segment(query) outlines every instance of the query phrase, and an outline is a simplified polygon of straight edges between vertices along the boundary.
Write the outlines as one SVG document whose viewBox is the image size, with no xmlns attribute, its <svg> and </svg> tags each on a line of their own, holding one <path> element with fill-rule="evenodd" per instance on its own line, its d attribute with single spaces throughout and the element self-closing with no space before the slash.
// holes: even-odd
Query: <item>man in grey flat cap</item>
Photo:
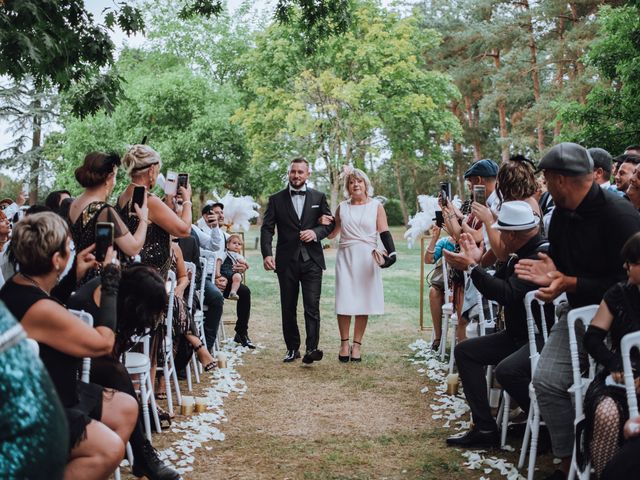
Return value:
<svg viewBox="0 0 640 480">
<path fill-rule="evenodd" d="M 556 205 L 548 230 L 549 255 L 539 254 L 540 260 L 523 259 L 519 261 L 515 269 L 519 278 L 540 285 L 538 297 L 549 302 L 566 292 L 568 302 L 561 304 L 559 319 L 553 328 L 543 349 L 533 379 L 541 414 L 549 430 L 554 455 L 563 460 L 557 471 L 547 479 L 566 479 L 570 467 L 574 441 L 574 410 L 568 388 L 573 384 L 567 325 L 567 314 L 570 309 L 600 303 L 606 290 L 626 277 L 619 251 L 629 237 L 640 230 L 640 216 L 629 202 L 599 187 L 593 176 L 593 161 L 588 151 L 580 145 L 572 143 L 562 143 L 553 147 L 540 161 L 539 170 L 543 171 L 548 189 Z M 577 342 L 582 351 L 582 337 Z"/>
</svg>

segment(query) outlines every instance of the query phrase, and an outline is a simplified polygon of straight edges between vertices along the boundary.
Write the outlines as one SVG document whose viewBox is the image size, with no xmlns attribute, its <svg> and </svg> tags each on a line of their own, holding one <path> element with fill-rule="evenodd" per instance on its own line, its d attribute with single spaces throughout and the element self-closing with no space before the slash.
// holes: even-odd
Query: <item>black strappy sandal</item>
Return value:
<svg viewBox="0 0 640 480">
<path fill-rule="evenodd" d="M 213 361 L 203 366 L 205 372 L 208 372 L 212 370 L 217 367 L 217 363 L 215 359 Z M 194 348 L 194 352 L 196 352 L 205 346 L 201 342 L 200 345 Z M 196 355 L 197 357 L 197 352 Z"/>
<path fill-rule="evenodd" d="M 339 355 L 338 354 L 338 358 L 340 362 L 345 363 L 349 362 L 350 358 L 350 354 L 345 356 Z M 341 342 L 348 342 L 349 340 L 349 338 L 345 339 L 341 339 Z"/>
<path fill-rule="evenodd" d="M 361 362 L 362 358 L 360 357 L 355 357 L 351 356 L 350 359 L 351 362 Z M 362 345 L 362 343 L 354 340 L 353 343 L 355 344 Z"/>
</svg>

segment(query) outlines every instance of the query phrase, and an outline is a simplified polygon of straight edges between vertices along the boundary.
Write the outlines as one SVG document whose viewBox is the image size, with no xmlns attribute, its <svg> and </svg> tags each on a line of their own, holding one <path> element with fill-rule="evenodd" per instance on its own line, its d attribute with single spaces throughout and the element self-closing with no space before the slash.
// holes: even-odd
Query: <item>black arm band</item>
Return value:
<svg viewBox="0 0 640 480">
<path fill-rule="evenodd" d="M 389 256 L 396 251 L 392 236 L 389 231 L 385 231 L 380 233 L 380 237 L 383 245 Z"/>
<path fill-rule="evenodd" d="M 584 336 L 583 343 L 587 351 L 597 362 L 605 367 L 611 372 L 622 371 L 622 367 L 619 359 L 617 355 L 607 348 L 604 342 L 608 332 L 596 326 L 590 325 L 587 330 Z"/>
<path fill-rule="evenodd" d="M 100 308 L 98 314 L 94 320 L 94 327 L 103 326 L 115 331 L 117 320 L 117 297 L 120 278 L 120 271 L 116 266 L 109 265 L 103 269 L 102 276 L 102 283 L 100 304 Z"/>
</svg>

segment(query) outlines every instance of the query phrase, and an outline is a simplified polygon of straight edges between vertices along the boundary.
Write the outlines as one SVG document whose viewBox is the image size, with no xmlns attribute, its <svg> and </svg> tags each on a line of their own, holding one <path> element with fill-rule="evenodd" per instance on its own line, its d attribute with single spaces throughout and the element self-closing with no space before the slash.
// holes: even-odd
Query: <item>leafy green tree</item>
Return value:
<svg viewBox="0 0 640 480">
<path fill-rule="evenodd" d="M 124 51 L 118 65 L 127 81 L 125 88 L 126 99 L 121 101 L 110 116 L 103 112 L 82 120 L 69 116 L 64 117 L 65 133 L 52 139 L 50 150 L 59 172 L 55 186 L 76 189 L 73 172 L 88 152 L 96 150 L 124 152 L 129 145 L 140 142 L 144 136 L 148 136 L 148 143 L 160 153 L 163 160 L 163 171 L 168 169 L 189 173 L 193 189 L 203 196 L 212 189 L 240 191 L 254 194 L 258 181 L 253 182 L 247 172 L 246 150 L 242 135 L 237 126 L 230 123 L 229 118 L 239 106 L 237 93 L 225 88 L 215 89 L 202 77 L 195 74 L 176 57 L 133 50 Z"/>
</svg>

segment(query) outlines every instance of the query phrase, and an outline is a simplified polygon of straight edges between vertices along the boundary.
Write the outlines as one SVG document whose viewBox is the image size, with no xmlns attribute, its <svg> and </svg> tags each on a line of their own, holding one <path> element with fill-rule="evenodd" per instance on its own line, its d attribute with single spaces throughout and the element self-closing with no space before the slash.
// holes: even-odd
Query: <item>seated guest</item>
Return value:
<svg viewBox="0 0 640 480">
<path fill-rule="evenodd" d="M 67 461 L 68 447 L 68 428 L 63 408 L 49 376 L 38 356 L 27 343 L 25 333 L 5 307 L 0 302 L 0 478 L 25 479 L 47 478 L 56 480 L 62 479 Z"/>
<path fill-rule="evenodd" d="M 28 216 L 15 225 L 10 249 L 20 271 L 6 282 L 0 292 L 0 298 L 25 329 L 28 336 L 39 342 L 40 356 L 52 379 L 65 410 L 69 429 L 69 456 L 65 474 L 67 478 L 106 479 L 119 464 L 124 455 L 125 447 L 138 415 L 138 403 L 129 395 L 78 381 L 83 357 L 95 357 L 108 354 L 114 346 L 115 310 L 118 286 L 119 268 L 107 263 L 103 270 L 102 307 L 94 319 L 94 327 L 90 327 L 68 311 L 51 293 L 59 275 L 65 268 L 69 258 L 69 232 L 66 222 L 55 213 L 46 212 Z M 94 265 L 85 256 L 86 251 L 79 254 L 77 274 L 83 276 L 88 265 Z"/>
<path fill-rule="evenodd" d="M 584 345 L 588 353 L 604 368 L 589 386 L 585 400 L 585 413 L 587 421 L 587 436 L 590 441 L 588 449 L 591 453 L 591 463 L 598 477 L 607 464 L 621 447 L 623 424 L 628 415 L 625 389 L 606 385 L 605 380 L 609 374 L 616 383 L 624 384 L 620 342 L 624 335 L 640 330 L 640 320 L 638 314 L 640 307 L 640 233 L 636 233 L 626 242 L 621 253 L 627 273 L 627 281 L 616 284 L 607 291 L 584 337 Z M 611 348 L 606 347 L 605 340 L 608 333 L 611 333 Z M 638 360 L 636 355 L 634 364 Z"/>
<path fill-rule="evenodd" d="M 120 360 L 133 345 L 131 340 L 132 336 L 143 336 L 149 331 L 155 331 L 161 322 L 168 301 L 164 281 L 153 268 L 138 264 L 134 264 L 123 271 L 120 279 L 116 313 L 117 320 L 115 341 L 113 349 L 109 354 L 93 359 L 91 367 L 91 382 L 126 393 L 137 401 L 137 396 L 129 374 Z M 175 480 L 180 478 L 179 474 L 160 460 L 156 451 L 147 439 L 139 416 L 129 440 L 133 456 L 133 475 L 144 476 L 151 480 Z M 102 292 L 101 279 L 97 277 L 82 285 L 68 301 L 71 308 L 87 311 L 95 317 L 99 314 Z"/>
<path fill-rule="evenodd" d="M 574 441 L 574 421 L 575 413 L 569 388 L 573 382 L 568 340 L 567 315 L 569 309 L 600 303 L 604 294 L 611 286 L 626 278 L 620 253 L 625 242 L 640 229 L 640 215 L 627 201 L 599 187 L 593 180 L 593 162 L 587 150 L 579 145 L 567 142 L 556 145 L 542 158 L 539 167 L 544 173 L 548 189 L 556 204 L 548 231 L 550 247 L 548 256 L 541 254 L 539 260 L 521 259 L 516 266 L 517 277 L 539 285 L 538 298 L 549 302 L 566 292 L 568 301 L 558 307 L 558 322 L 554 325 L 542 350 L 533 380 L 541 415 L 549 431 L 554 455 L 563 461 L 549 479 L 563 480 L 569 471 Z M 578 331 L 579 346 L 583 338 Z"/>
<path fill-rule="evenodd" d="M 135 256 L 140 252 L 145 240 L 147 229 L 147 222 L 143 220 L 132 234 L 118 214 L 106 201 L 111 194 L 115 185 L 117 171 L 121 161 L 117 154 L 108 154 L 94 151 L 86 156 L 82 165 L 75 170 L 75 178 L 85 189 L 83 193 L 73 201 L 70 207 L 68 218 L 76 251 L 84 250 L 88 246 L 96 242 L 96 223 L 101 222 L 108 222 L 113 224 L 113 237 L 116 248 L 126 256 Z M 146 221 L 148 215 L 146 204 L 141 207 L 135 206 L 137 216 Z M 87 278 L 77 280 L 86 281 L 97 273 L 91 269 Z"/>
<path fill-rule="evenodd" d="M 590 148 L 588 151 L 592 158 L 594 163 L 594 181 L 602 188 L 606 190 L 611 190 L 611 184 L 610 182 L 612 173 L 613 159 L 609 152 L 601 148 Z"/>
<path fill-rule="evenodd" d="M 615 159 L 619 163 L 619 167 L 615 176 L 615 182 L 617 190 L 625 194 L 629 186 L 630 180 L 636 167 L 640 162 L 640 156 L 629 154 L 622 154 Z"/>
<path fill-rule="evenodd" d="M 46 206 L 56 213 L 60 214 L 60 208 L 63 201 L 71 198 L 71 193 L 66 190 L 57 190 L 49 193 L 45 200 L 45 206 Z"/>
<path fill-rule="evenodd" d="M 433 327 L 433 341 L 430 349 L 437 351 L 440 346 L 442 327 L 442 306 L 449 300 L 445 298 L 445 290 L 442 261 L 443 262 L 442 253 L 444 249 L 454 251 L 456 247 L 448 238 L 439 239 L 441 228 L 434 225 L 431 232 L 431 240 L 425 252 L 424 261 L 425 264 L 435 264 L 430 280 L 429 297 L 430 310 Z"/>
<path fill-rule="evenodd" d="M 173 329 L 174 341 L 174 349 L 184 344 L 179 337 L 184 337 L 188 345 L 188 354 L 183 355 L 184 363 L 180 364 L 176 361 L 176 368 L 180 370 L 185 367 L 191 356 L 191 352 L 195 352 L 205 371 L 209 371 L 216 367 L 216 363 L 210 353 L 201 341 L 197 327 L 194 322 L 192 313 L 188 309 L 185 294 L 189 287 L 190 281 L 184 261 L 181 249 L 176 242 L 172 242 L 172 262 L 171 269 L 176 275 L 176 284 L 174 298 Z"/>
<path fill-rule="evenodd" d="M 476 288 L 486 299 L 495 301 L 504 306 L 505 329 L 497 333 L 469 339 L 456 345 L 454 354 L 466 397 L 472 413 L 473 429 L 460 436 L 451 437 L 446 440 L 449 445 L 468 447 L 494 447 L 499 445 L 499 436 L 496 422 L 492 416 L 487 396 L 487 386 L 483 367 L 496 364 L 495 375 L 499 383 L 517 402 L 524 411 L 529 411 L 529 385 L 531 377 L 526 315 L 524 300 L 526 293 L 537 288 L 536 284 L 518 279 L 513 269 L 518 259 L 535 258 L 547 244 L 539 234 L 540 218 L 535 216 L 530 204 L 523 201 L 503 202 L 497 221 L 489 227 L 500 230 L 502 245 L 510 260 L 500 265 L 493 277 L 478 265 L 483 253 L 469 234 L 463 234 L 460 243 L 461 253 L 443 252 L 448 263 L 459 269 L 467 270 Z M 551 310 L 547 318 L 554 318 Z"/>
</svg>

